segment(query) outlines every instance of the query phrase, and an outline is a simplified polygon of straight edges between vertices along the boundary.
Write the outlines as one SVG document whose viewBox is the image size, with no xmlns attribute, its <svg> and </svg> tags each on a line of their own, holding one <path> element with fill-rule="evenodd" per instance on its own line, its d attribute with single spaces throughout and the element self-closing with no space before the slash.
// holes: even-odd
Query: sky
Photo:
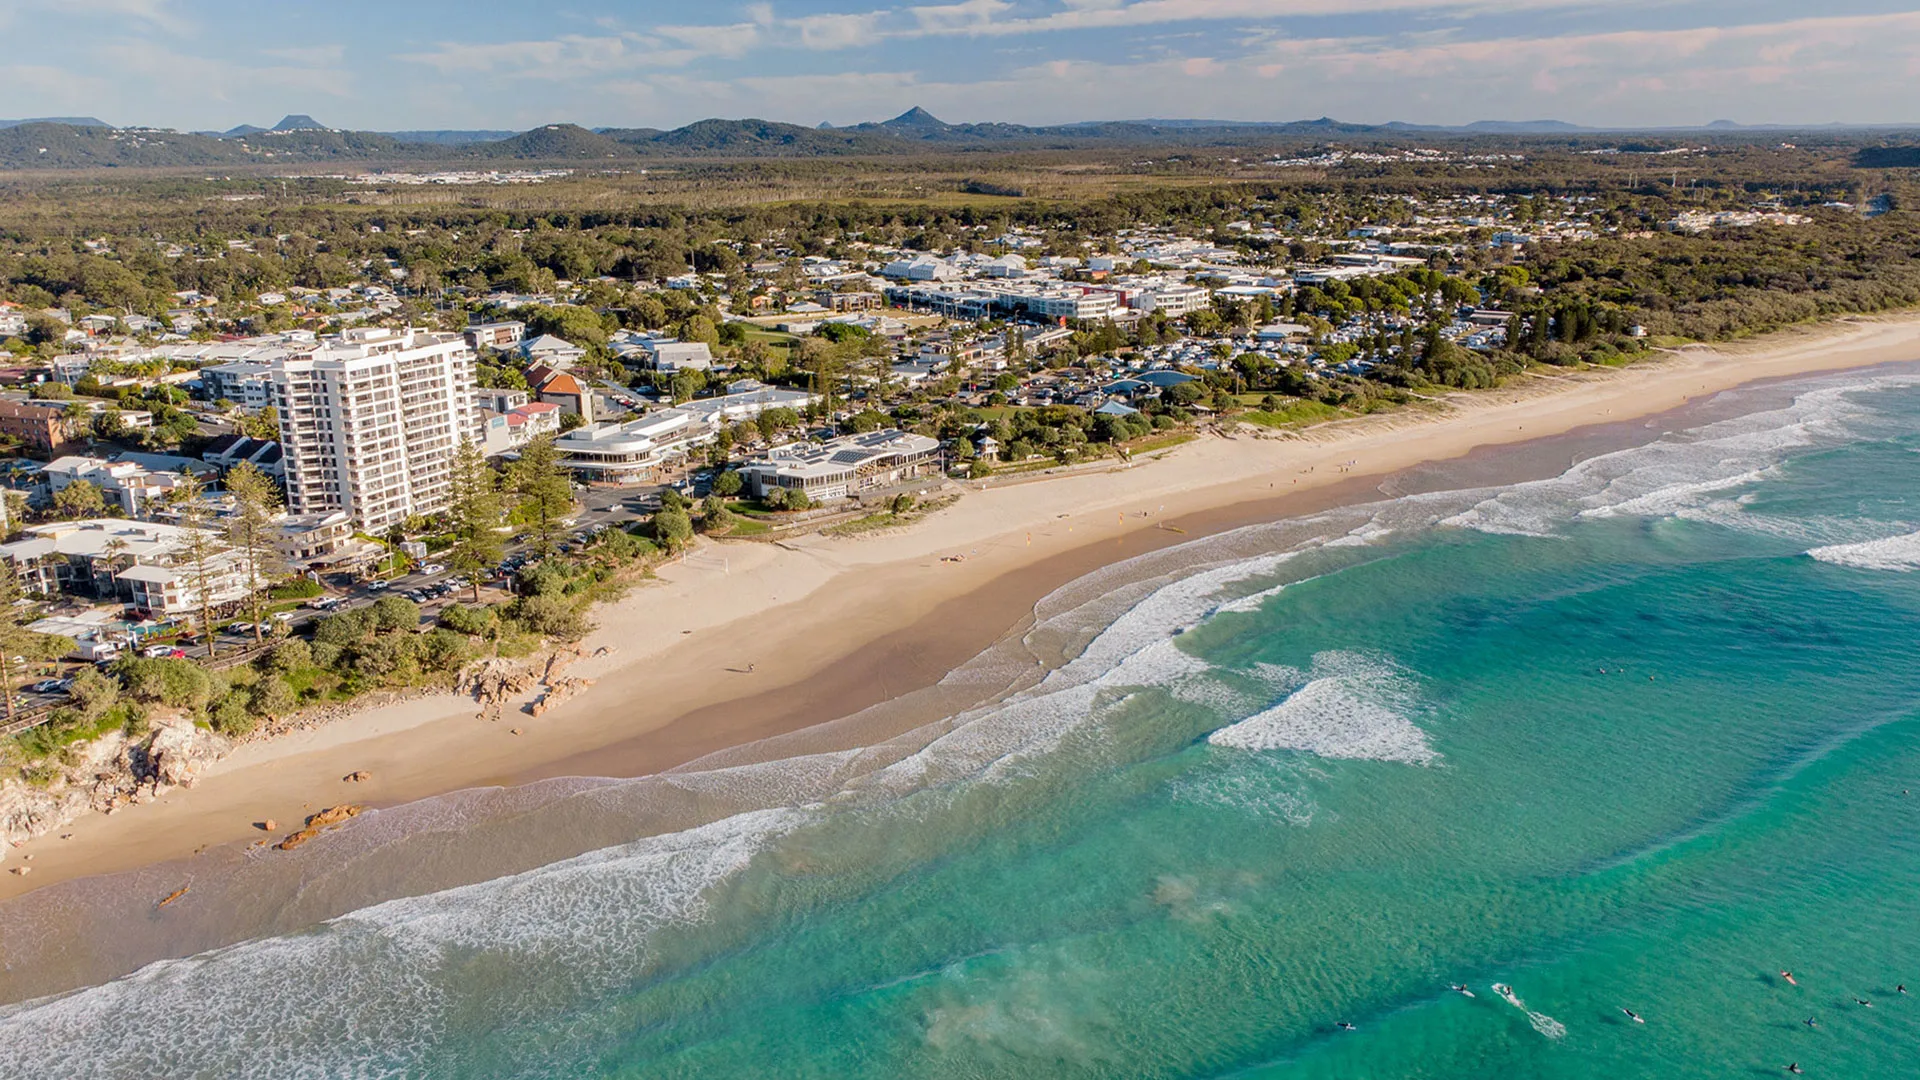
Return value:
<svg viewBox="0 0 1920 1080">
<path fill-rule="evenodd" d="M 1364 123 L 1557 119 L 1602 126 L 1687 126 L 1725 118 L 1745 123 L 1920 123 L 1920 3 L 1915 0 L 1122 0 L 935 0 L 909 5 L 863 0 L 548 0 L 538 3 L 461 0 L 330 0 L 326 3 L 243 0 L 0 0 L 0 118 L 94 115 L 110 123 L 212 131 L 303 112 L 332 127 L 368 130 L 514 129 L 564 121 L 595 127 L 673 127 L 708 117 L 754 117 L 811 125 L 885 119 L 918 104 L 948 122 L 1060 123 L 1104 119 L 1181 118 L 1277 121 L 1326 117 Z"/>
</svg>

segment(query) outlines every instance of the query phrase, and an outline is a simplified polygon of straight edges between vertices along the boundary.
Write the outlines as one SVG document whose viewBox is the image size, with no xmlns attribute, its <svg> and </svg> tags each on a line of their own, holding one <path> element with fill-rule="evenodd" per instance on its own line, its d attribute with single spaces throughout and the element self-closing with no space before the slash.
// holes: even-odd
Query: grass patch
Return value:
<svg viewBox="0 0 1920 1080">
<path fill-rule="evenodd" d="M 772 528 L 764 522 L 746 517 L 736 516 L 725 532 L 716 535 L 725 538 L 744 538 L 765 535 L 772 532 Z"/>
<path fill-rule="evenodd" d="M 1192 431 L 1181 431 L 1146 438 L 1138 442 L 1129 444 L 1127 448 L 1130 454 L 1143 454 L 1168 449 L 1194 440 L 1197 436 Z"/>
<path fill-rule="evenodd" d="M 1255 425 L 1273 428 L 1289 428 L 1336 419 L 1345 415 L 1344 411 L 1322 402 L 1300 399 L 1282 405 L 1280 409 L 1270 411 L 1258 409 L 1239 414 L 1236 419 Z"/>
</svg>

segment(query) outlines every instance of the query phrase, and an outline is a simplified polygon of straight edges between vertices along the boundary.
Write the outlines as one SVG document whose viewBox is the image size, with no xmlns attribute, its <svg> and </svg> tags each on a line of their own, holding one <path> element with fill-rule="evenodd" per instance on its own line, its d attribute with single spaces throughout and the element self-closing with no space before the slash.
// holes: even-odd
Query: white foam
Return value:
<svg viewBox="0 0 1920 1080">
<path fill-rule="evenodd" d="M 1738 511 L 1739 501 L 1719 498 L 1724 492 L 1774 479 L 1777 465 L 1795 450 L 1839 443 L 1872 426 L 1879 416 L 1868 403 L 1871 392 L 1920 386 L 1920 377 L 1909 375 L 1878 376 L 1862 381 L 1856 374 L 1817 379 L 1783 408 L 1749 414 L 1659 439 L 1653 443 L 1581 460 L 1557 477 L 1486 492 L 1471 505 L 1441 519 L 1440 524 L 1491 533 L 1551 537 L 1569 520 L 1617 517 L 1690 517 L 1734 528 L 1774 531 L 1779 524 L 1748 522 Z"/>
<path fill-rule="evenodd" d="M 160 962 L 103 986 L 0 1010 L 0 1077 L 185 1076 L 262 1077 L 419 1075 L 433 1060 L 449 1019 L 468 994 L 570 994 L 612 989 L 645 969 L 650 937 L 664 926 L 703 918 L 712 887 L 741 871 L 770 841 L 806 822 L 806 814 L 769 809 L 592 853 L 521 874 L 415 898 L 390 901 L 323 924 L 311 932 L 241 944 L 187 959 Z M 510 957 L 519 986 L 474 985 L 463 975 L 474 957 Z"/>
<path fill-rule="evenodd" d="M 1328 653 L 1317 656 L 1303 683 L 1270 708 L 1209 735 L 1211 745 L 1254 751 L 1294 750 L 1329 759 L 1366 759 L 1428 765 L 1439 759 L 1424 731 L 1404 715 L 1412 695 L 1407 678 L 1388 665 L 1353 654 Z"/>
<path fill-rule="evenodd" d="M 1901 572 L 1909 572 L 1920 568 L 1920 532 L 1857 543 L 1832 545 L 1813 549 L 1806 553 L 1815 559 L 1828 563 L 1862 569 Z"/>
</svg>

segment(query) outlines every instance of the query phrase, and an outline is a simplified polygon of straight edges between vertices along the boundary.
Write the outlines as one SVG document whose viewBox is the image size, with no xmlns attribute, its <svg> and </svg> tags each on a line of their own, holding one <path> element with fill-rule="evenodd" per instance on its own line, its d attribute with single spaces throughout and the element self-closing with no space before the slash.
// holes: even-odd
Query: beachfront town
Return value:
<svg viewBox="0 0 1920 1080">
<path fill-rule="evenodd" d="M 887 527 L 936 507 L 954 482 L 1000 482 L 1170 447 L 1205 430 L 1284 429 L 1407 403 L 1410 387 L 1486 388 L 1536 362 L 1607 362 L 1644 348 L 1647 334 L 1618 304 L 1560 303 L 1530 281 L 1537 251 L 1644 228 L 1587 197 L 1454 196 L 1377 199 L 1367 218 L 1257 207 L 1205 230 L 1129 225 L 1097 238 L 1038 227 L 989 225 L 894 243 L 852 232 L 832 244 L 786 245 L 778 235 L 715 241 L 671 272 L 567 278 L 522 257 L 464 276 L 422 271 L 399 258 L 311 259 L 331 281 L 240 283 L 311 240 L 288 235 L 84 242 L 93 264 L 160 259 L 221 285 L 175 292 L 162 310 L 86 308 L 52 293 L 0 303 L 0 433 L 7 536 L 0 549 L 21 630 L 52 643 L 47 655 L 0 658 L 10 731 L 73 715 L 72 695 L 120 658 L 231 664 L 303 636 L 316 644 L 284 662 L 348 675 L 284 676 L 273 691 L 226 706 L 223 723 L 237 731 L 355 683 L 410 679 L 464 662 L 479 634 L 563 635 L 581 620 L 528 599 L 579 598 L 624 563 L 674 555 L 697 535 L 753 543 L 803 530 Z M 381 606 L 380 628 L 445 634 L 430 660 L 325 628 Z M 1746 211 L 1656 223 L 1673 235 L 1810 221 L 1762 203 Z M 552 247 L 554 237 L 507 229 L 492 243 Z"/>
</svg>

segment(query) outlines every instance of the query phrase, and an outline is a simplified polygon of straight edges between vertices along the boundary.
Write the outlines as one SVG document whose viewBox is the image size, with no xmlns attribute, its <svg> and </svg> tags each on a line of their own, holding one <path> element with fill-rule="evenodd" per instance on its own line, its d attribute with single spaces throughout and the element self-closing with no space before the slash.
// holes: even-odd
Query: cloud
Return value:
<svg viewBox="0 0 1920 1080">
<path fill-rule="evenodd" d="M 192 28 L 191 22 L 174 11 L 171 0 L 13 0 L 5 7 L 12 7 L 13 11 L 0 10 L 0 25 L 4 25 L 10 15 L 28 12 L 58 16 L 68 20 L 126 20 L 175 35 L 186 35 Z"/>
</svg>

